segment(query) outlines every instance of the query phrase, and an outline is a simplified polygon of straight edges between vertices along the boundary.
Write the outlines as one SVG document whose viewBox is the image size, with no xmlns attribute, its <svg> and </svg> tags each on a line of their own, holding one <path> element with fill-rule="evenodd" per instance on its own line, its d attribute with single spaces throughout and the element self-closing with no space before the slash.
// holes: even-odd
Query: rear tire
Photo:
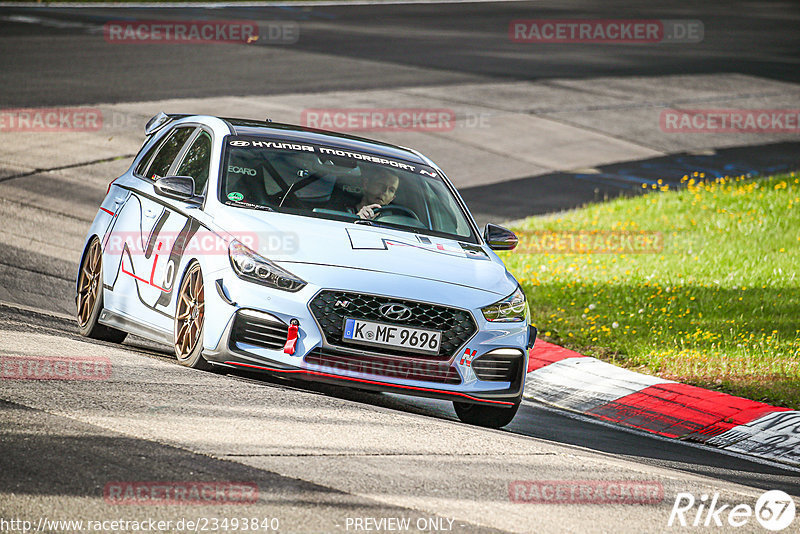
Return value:
<svg viewBox="0 0 800 534">
<path fill-rule="evenodd" d="M 203 370 L 212 370 L 213 366 L 202 356 L 205 312 L 204 289 L 201 269 L 199 263 L 193 263 L 186 271 L 178 293 L 174 323 L 174 350 L 179 364 L 191 368 Z"/>
<path fill-rule="evenodd" d="M 521 401 L 521 396 L 512 407 L 502 407 L 471 403 L 453 402 L 455 411 L 459 419 L 464 423 L 479 426 L 491 428 L 500 428 L 509 424 L 514 418 L 519 408 Z"/>
<path fill-rule="evenodd" d="M 79 328 L 79 332 L 82 336 L 115 343 L 120 343 L 127 337 L 127 332 L 99 324 L 98 319 L 103 308 L 102 252 L 99 239 L 94 236 L 86 249 L 79 269 L 76 302 L 77 311 L 76 316 Z"/>
</svg>

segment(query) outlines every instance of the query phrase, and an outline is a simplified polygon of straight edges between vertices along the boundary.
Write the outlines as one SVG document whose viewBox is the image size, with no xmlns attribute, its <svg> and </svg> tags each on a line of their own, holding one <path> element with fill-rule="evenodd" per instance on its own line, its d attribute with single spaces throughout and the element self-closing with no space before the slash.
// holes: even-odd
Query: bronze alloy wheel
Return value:
<svg viewBox="0 0 800 534">
<path fill-rule="evenodd" d="M 199 263 L 193 263 L 186 272 L 178 294 L 174 324 L 175 341 L 174 348 L 179 363 L 185 366 L 201 369 L 210 369 L 211 365 L 202 357 L 203 330 L 205 314 L 204 288 L 201 269 Z"/>
<path fill-rule="evenodd" d="M 77 301 L 77 317 L 80 328 L 85 328 L 89 323 L 92 317 L 102 285 L 101 253 L 101 249 L 99 241 L 95 239 L 91 244 L 85 255 L 79 274 Z"/>
<path fill-rule="evenodd" d="M 118 343 L 122 342 L 128 334 L 123 331 L 100 324 L 98 320 L 103 309 L 103 282 L 102 249 L 98 238 L 94 236 L 87 246 L 79 269 L 77 285 L 76 302 L 77 312 L 76 316 L 80 334 L 87 337 Z"/>
<path fill-rule="evenodd" d="M 175 320 L 175 351 L 179 360 L 185 360 L 192 354 L 200 339 L 204 318 L 204 292 L 199 264 L 194 264 L 186 274 L 178 296 L 177 310 Z"/>
</svg>

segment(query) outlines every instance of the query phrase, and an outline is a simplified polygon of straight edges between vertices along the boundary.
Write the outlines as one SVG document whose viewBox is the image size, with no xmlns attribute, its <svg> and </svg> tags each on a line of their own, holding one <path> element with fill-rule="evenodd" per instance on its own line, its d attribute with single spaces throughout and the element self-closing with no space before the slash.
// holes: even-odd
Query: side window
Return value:
<svg viewBox="0 0 800 534">
<path fill-rule="evenodd" d="M 153 144 L 141 160 L 134 171 L 134 174 L 138 176 L 144 176 L 145 170 L 148 163 L 157 149 L 161 143 L 160 141 Z"/>
<path fill-rule="evenodd" d="M 169 138 L 161 147 L 159 151 L 156 155 L 145 176 L 153 180 L 165 176 L 173 162 L 179 153 L 181 148 L 194 130 L 194 126 L 193 127 L 178 128 L 173 132 Z"/>
<path fill-rule="evenodd" d="M 187 151 L 181 164 L 176 174 L 180 176 L 190 176 L 194 179 L 195 185 L 195 194 L 198 195 L 202 194 L 208 181 L 212 142 L 210 135 L 203 130 L 195 140 Z"/>
</svg>

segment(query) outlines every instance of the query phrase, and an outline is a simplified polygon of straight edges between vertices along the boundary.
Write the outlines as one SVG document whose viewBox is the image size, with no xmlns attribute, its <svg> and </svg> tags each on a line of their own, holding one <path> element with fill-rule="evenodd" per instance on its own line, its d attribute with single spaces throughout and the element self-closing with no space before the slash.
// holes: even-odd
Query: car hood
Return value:
<svg viewBox="0 0 800 534">
<path fill-rule="evenodd" d="M 266 258 L 301 276 L 304 264 L 349 268 L 431 280 L 486 291 L 504 297 L 516 290 L 517 283 L 497 256 L 485 247 L 433 236 L 427 236 L 386 228 L 285 214 L 232 208 L 213 219 L 217 225 Z"/>
</svg>

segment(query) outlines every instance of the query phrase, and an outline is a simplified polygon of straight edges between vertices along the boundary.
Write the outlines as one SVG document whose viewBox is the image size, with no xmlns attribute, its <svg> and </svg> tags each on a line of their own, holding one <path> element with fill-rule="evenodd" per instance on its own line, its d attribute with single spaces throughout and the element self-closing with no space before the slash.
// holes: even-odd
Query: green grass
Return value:
<svg viewBox="0 0 800 534">
<path fill-rule="evenodd" d="M 571 232 L 624 231 L 649 233 L 660 251 L 631 254 L 606 253 L 512 252 L 502 254 L 507 266 L 518 277 L 528 297 L 533 323 L 538 327 L 542 338 L 627 368 L 786 407 L 800 410 L 800 179 L 793 173 L 764 179 L 728 178 L 706 181 L 701 173 L 683 178 L 686 186 L 675 192 L 663 187 L 644 196 L 617 200 L 554 216 L 529 218 L 513 226 L 519 232 L 534 231 L 532 245 L 540 244 L 549 232 Z"/>
</svg>

